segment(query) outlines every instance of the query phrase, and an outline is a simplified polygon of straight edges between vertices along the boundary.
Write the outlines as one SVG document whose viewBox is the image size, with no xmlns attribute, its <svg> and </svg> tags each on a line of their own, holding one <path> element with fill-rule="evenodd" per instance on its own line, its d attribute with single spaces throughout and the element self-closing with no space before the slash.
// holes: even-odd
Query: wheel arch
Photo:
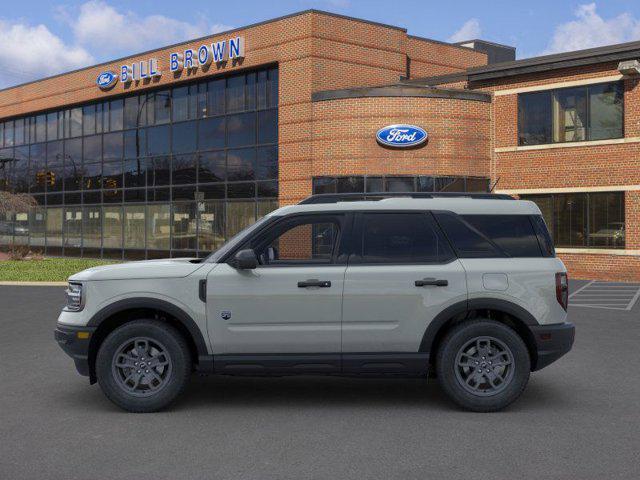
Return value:
<svg viewBox="0 0 640 480">
<path fill-rule="evenodd" d="M 117 301 L 98 311 L 91 319 L 86 326 L 97 328 L 92 335 L 89 346 L 88 357 L 90 382 L 94 384 L 96 380 L 95 365 L 98 349 L 109 333 L 120 326 L 131 321 L 144 318 L 164 321 L 173 326 L 183 335 L 188 343 L 194 365 L 198 365 L 200 359 L 204 359 L 209 357 L 205 340 L 200 329 L 191 316 L 179 307 L 165 300 L 140 297 L 142 298 L 130 298 Z"/>
<path fill-rule="evenodd" d="M 525 343 L 530 355 L 532 372 L 536 368 L 537 360 L 537 349 L 535 339 L 530 327 L 540 325 L 533 315 L 521 306 L 506 300 L 491 298 L 480 298 L 456 303 L 448 307 L 438 314 L 428 326 L 425 332 L 420 345 L 420 352 L 428 353 L 431 365 L 435 362 L 436 354 L 440 344 L 446 333 L 455 325 L 464 320 L 476 318 L 486 318 L 498 321 L 514 329 Z"/>
</svg>

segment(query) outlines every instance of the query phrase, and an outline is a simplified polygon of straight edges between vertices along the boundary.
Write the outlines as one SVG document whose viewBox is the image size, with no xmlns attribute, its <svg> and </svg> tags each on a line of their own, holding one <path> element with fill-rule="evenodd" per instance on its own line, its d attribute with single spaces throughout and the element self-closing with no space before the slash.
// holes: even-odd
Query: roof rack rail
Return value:
<svg viewBox="0 0 640 480">
<path fill-rule="evenodd" d="M 421 199 L 444 198 L 455 198 L 459 197 L 477 199 L 506 200 L 515 200 L 512 196 L 506 194 L 459 192 L 368 192 L 366 193 L 343 193 L 315 194 L 299 202 L 299 204 L 325 204 L 352 201 L 361 201 L 365 200 L 374 201 L 381 200 L 387 198 L 412 198 Z"/>
</svg>

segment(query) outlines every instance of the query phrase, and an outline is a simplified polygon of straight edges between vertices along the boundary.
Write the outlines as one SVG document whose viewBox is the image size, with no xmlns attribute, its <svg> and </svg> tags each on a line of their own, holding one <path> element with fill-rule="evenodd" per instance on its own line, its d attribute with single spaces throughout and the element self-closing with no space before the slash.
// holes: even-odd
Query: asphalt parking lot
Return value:
<svg viewBox="0 0 640 480">
<path fill-rule="evenodd" d="M 639 305 L 617 310 L 570 306 L 570 318 L 577 326 L 577 340 L 573 351 L 550 367 L 533 375 L 524 396 L 508 410 L 490 415 L 461 412 L 446 399 L 435 382 L 418 379 L 278 378 L 274 379 L 195 377 L 186 394 L 171 411 L 137 416 L 120 411 L 103 396 L 98 386 L 77 375 L 69 358 L 54 343 L 52 332 L 63 297 L 61 287 L 0 287 L 0 479 L 289 479 L 514 479 L 638 479 L 640 468 L 638 449 L 640 444 Z M 572 282 L 573 293 L 587 282 Z"/>
</svg>

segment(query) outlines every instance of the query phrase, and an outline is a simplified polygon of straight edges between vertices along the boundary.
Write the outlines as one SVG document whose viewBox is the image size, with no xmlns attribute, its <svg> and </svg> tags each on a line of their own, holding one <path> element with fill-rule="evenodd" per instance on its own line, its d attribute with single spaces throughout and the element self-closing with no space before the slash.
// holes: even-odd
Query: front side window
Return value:
<svg viewBox="0 0 640 480">
<path fill-rule="evenodd" d="M 361 253 L 360 257 L 362 263 L 388 263 L 392 264 L 403 263 L 438 263 L 450 260 L 453 256 L 451 249 L 436 227 L 430 215 L 423 213 L 373 213 L 362 215 Z"/>
<path fill-rule="evenodd" d="M 531 145 L 609 139 L 623 137 L 623 82 L 613 82 L 593 85 L 519 94 L 518 99 L 518 145 Z"/>
<path fill-rule="evenodd" d="M 278 226 L 263 238 L 256 241 L 253 245 L 261 265 L 315 264 L 322 264 L 331 263 L 336 249 L 340 229 L 338 220 L 324 216 L 318 216 L 314 218 L 305 218 L 286 221 Z"/>
</svg>

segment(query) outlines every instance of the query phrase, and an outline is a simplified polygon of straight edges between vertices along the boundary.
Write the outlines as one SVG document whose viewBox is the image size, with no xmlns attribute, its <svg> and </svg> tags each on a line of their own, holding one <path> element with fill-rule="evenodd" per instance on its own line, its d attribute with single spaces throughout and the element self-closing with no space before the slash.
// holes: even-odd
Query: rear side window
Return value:
<svg viewBox="0 0 640 480">
<path fill-rule="evenodd" d="M 445 238 L 441 234 L 430 215 L 423 213 L 373 213 L 360 215 L 361 235 L 361 263 L 442 263 L 450 260 L 455 257 Z"/>
<path fill-rule="evenodd" d="M 457 215 L 452 213 L 444 212 L 435 213 L 437 220 L 456 250 L 460 258 L 482 258 L 505 257 L 506 255 L 499 247 L 492 242 L 481 232 Z"/>
<path fill-rule="evenodd" d="M 462 218 L 499 247 L 508 257 L 538 257 L 542 256 L 537 236 L 530 219 L 528 215 L 467 215 Z"/>
<path fill-rule="evenodd" d="M 543 253 L 543 256 L 550 257 L 555 257 L 555 251 L 554 244 L 542 215 L 532 215 L 530 218 L 537 235 L 539 243 Z"/>
</svg>

